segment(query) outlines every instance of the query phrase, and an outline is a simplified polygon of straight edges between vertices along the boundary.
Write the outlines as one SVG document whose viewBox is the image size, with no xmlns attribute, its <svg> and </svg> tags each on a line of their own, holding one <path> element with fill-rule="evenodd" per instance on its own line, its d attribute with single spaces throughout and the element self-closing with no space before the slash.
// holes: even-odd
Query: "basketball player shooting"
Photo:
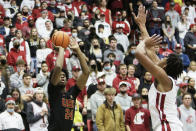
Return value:
<svg viewBox="0 0 196 131">
<path fill-rule="evenodd" d="M 80 62 L 82 70 L 82 73 L 76 81 L 76 85 L 72 87 L 67 91 L 65 90 L 66 78 L 66 71 L 61 68 L 63 68 L 64 56 L 64 50 L 65 49 L 60 46 L 56 46 L 59 50 L 58 55 L 54 69 L 51 72 L 48 88 L 49 99 L 50 109 L 50 117 L 48 131 L 71 131 L 71 130 L 73 123 L 74 117 L 75 105 L 76 99 L 81 90 L 85 87 L 89 74 L 89 69 L 86 62 L 84 55 L 81 51 L 77 42 L 75 39 L 71 38 L 71 41 L 69 45 L 72 50 L 78 55 L 78 58 Z"/>
<path fill-rule="evenodd" d="M 152 123 L 153 131 L 182 131 L 182 124 L 178 118 L 177 115 L 177 110 L 176 99 L 178 88 L 176 85 L 175 80 L 182 73 L 183 69 L 182 60 L 175 54 L 170 54 L 168 57 L 161 60 L 158 58 L 154 50 L 154 46 L 161 43 L 163 38 L 158 35 L 154 35 L 150 38 L 146 28 L 146 14 L 145 7 L 141 6 L 140 6 L 138 11 L 138 15 L 133 14 L 135 21 L 139 27 L 142 35 L 143 41 L 139 43 L 138 47 L 137 45 L 135 56 L 139 61 L 141 65 L 155 77 L 155 82 L 151 85 L 148 96 L 149 100 L 149 111 L 150 109 Z"/>
</svg>

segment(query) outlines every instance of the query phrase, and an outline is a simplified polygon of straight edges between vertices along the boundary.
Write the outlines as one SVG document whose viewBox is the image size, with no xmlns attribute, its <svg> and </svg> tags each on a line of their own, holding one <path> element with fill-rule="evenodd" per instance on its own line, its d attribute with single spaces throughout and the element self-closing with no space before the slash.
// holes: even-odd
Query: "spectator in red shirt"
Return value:
<svg viewBox="0 0 196 131">
<path fill-rule="evenodd" d="M 162 56 L 166 57 L 170 54 L 174 52 L 173 51 L 169 49 L 168 44 L 166 40 L 163 40 L 162 45 L 161 43 L 161 47 L 159 51 L 159 52 Z"/>
<path fill-rule="evenodd" d="M 117 78 L 114 78 L 113 82 L 113 86 L 116 90 L 118 94 L 120 92 L 119 89 L 119 84 L 121 81 L 125 81 L 129 84 L 128 87 L 129 89 L 127 91 L 128 95 L 131 96 L 135 93 L 136 93 L 135 86 L 132 80 L 128 78 L 127 73 L 127 66 L 124 64 L 120 64 L 119 69 L 119 74 L 115 77 Z"/>
<path fill-rule="evenodd" d="M 13 66 L 15 70 L 16 72 L 16 63 L 18 59 L 23 59 L 26 63 L 26 55 L 24 51 L 20 51 L 19 46 L 20 48 L 20 41 L 19 40 L 15 40 L 14 42 L 13 40 L 13 48 L 11 48 L 10 52 L 8 54 L 7 59 L 7 63 L 12 66 Z"/>
<path fill-rule="evenodd" d="M 134 106 L 130 107 L 125 113 L 125 123 L 127 131 L 150 131 L 150 114 L 149 110 L 145 109 L 141 107 L 141 95 L 136 93 L 135 93 L 132 98 L 132 99 Z"/>
<path fill-rule="evenodd" d="M 100 0 L 99 6 L 98 10 L 99 9 L 102 14 L 102 11 L 105 15 L 105 22 L 109 23 L 108 24 L 112 25 L 111 11 L 110 10 L 106 8 L 107 4 L 107 0 Z"/>
<path fill-rule="evenodd" d="M 72 21 L 68 19 L 65 19 L 64 22 L 64 27 L 60 30 L 66 32 L 69 36 L 73 35 L 71 33 L 71 29 Z"/>
<path fill-rule="evenodd" d="M 121 12 L 119 11 L 116 12 L 116 17 L 112 24 L 112 29 L 114 33 L 115 31 L 119 26 L 123 27 L 123 33 L 126 35 L 130 33 L 130 28 L 128 24 L 124 21 L 123 21 Z"/>
<path fill-rule="evenodd" d="M 56 59 L 58 55 L 58 49 L 56 48 L 54 48 L 53 52 L 50 53 L 46 58 L 46 62 L 48 66 L 49 71 L 50 71 L 55 67 Z M 65 59 L 68 58 L 69 58 L 70 52 L 67 50 L 64 51 L 64 61 L 63 68 L 66 69 L 66 60 Z"/>
<path fill-rule="evenodd" d="M 174 0 L 168 0 L 170 1 L 166 3 L 165 7 L 165 11 L 166 13 L 169 9 L 170 11 L 171 6 L 170 8 L 170 3 L 174 2 Z M 181 14 L 181 6 L 177 3 L 175 3 L 175 7 L 174 8 L 179 14 L 180 16 Z"/>
<path fill-rule="evenodd" d="M 19 11 L 16 15 L 16 21 L 15 25 L 18 30 L 20 30 L 26 26 L 28 26 L 28 23 L 23 21 L 22 18 L 23 17 L 21 13 Z"/>
</svg>

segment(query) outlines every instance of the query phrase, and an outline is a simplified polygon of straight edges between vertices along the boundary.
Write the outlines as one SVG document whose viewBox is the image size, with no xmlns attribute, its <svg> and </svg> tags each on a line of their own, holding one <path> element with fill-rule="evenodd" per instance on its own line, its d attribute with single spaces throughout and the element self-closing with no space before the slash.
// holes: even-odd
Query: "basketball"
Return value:
<svg viewBox="0 0 196 131">
<path fill-rule="evenodd" d="M 54 45 L 64 47 L 62 48 L 67 48 L 70 42 L 70 38 L 68 34 L 62 31 L 59 31 L 55 32 L 52 36 L 52 41 Z"/>
</svg>

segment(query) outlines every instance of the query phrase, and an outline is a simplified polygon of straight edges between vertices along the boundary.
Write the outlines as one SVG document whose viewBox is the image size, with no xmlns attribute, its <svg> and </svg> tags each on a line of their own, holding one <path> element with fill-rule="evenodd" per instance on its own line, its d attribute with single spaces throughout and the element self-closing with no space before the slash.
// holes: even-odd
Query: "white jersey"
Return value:
<svg viewBox="0 0 196 131">
<path fill-rule="evenodd" d="M 34 123 L 30 124 L 29 123 L 30 131 L 48 131 L 47 126 L 48 128 L 48 116 L 44 115 L 44 117 L 41 117 L 43 118 L 39 120 Z M 46 103 L 43 102 L 42 107 L 39 106 L 33 102 L 31 102 L 33 109 L 34 116 L 35 115 L 37 115 L 41 113 L 43 109 L 47 109 L 47 107 Z"/>
<path fill-rule="evenodd" d="M 169 77 L 172 81 L 173 85 L 172 89 L 168 92 L 159 92 L 155 87 L 154 83 L 152 84 L 148 94 L 149 98 L 149 108 L 151 116 L 153 131 L 181 131 L 182 129 L 182 124 L 178 117 L 177 116 L 177 109 L 176 100 L 178 88 L 176 85 L 174 80 L 172 79 L 174 78 Z"/>
</svg>

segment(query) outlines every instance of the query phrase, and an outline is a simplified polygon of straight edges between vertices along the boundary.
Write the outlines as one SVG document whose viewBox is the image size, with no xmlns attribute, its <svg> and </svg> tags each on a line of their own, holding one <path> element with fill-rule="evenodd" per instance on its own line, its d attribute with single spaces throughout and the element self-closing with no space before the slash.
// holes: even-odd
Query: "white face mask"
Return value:
<svg viewBox="0 0 196 131">
<path fill-rule="evenodd" d="M 72 33 L 73 38 L 74 37 L 77 37 L 77 33 Z"/>
<path fill-rule="evenodd" d="M 7 108 L 7 110 L 9 113 L 13 113 L 14 112 L 14 108 L 12 109 Z"/>
</svg>

